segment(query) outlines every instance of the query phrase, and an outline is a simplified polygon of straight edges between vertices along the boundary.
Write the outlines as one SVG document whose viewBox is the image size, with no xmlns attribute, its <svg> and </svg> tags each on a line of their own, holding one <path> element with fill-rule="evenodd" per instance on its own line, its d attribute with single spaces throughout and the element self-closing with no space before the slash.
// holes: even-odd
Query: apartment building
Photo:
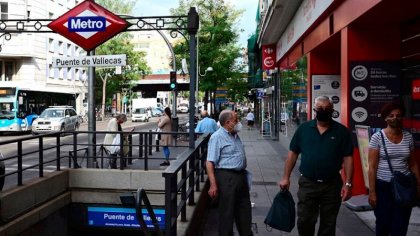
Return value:
<svg viewBox="0 0 420 236">
<path fill-rule="evenodd" d="M 21 88 L 50 92 L 54 92 L 70 94 L 74 94 L 76 99 L 76 108 L 78 112 L 82 109 L 82 105 L 87 92 L 87 68 L 53 68 L 52 63 L 52 57 L 79 56 L 83 56 L 87 54 L 83 49 L 56 33 L 16 33 L 11 35 L 11 39 L 7 40 L 4 36 L 0 38 L 1 51 L 0 52 L 0 86 L 17 86 Z M 0 12 L 1 20 L 10 19 L 56 19 L 69 10 L 84 0 L 0 0 Z"/>
</svg>

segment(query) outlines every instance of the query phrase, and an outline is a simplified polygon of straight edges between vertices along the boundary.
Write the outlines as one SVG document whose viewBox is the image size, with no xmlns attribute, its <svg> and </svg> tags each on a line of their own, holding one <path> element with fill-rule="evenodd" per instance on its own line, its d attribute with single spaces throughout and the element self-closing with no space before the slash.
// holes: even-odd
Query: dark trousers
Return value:
<svg viewBox="0 0 420 236">
<path fill-rule="evenodd" d="M 412 208 L 408 207 L 404 207 L 398 206 L 395 202 L 392 194 L 391 185 L 389 182 L 382 181 L 380 180 L 376 180 L 376 184 L 377 204 L 375 209 L 374 207 L 374 211 L 376 218 L 376 235 L 387 236 L 389 235 L 394 236 L 403 236 L 407 234 L 408 227 L 411 214 Z"/>
<path fill-rule="evenodd" d="M 341 195 L 342 182 L 339 176 L 331 180 L 323 182 L 318 182 L 307 178 L 302 175 L 299 180 L 298 201 L 298 218 L 297 223 L 298 231 L 300 236 L 313 236 L 315 232 L 315 226 L 319 214 L 320 220 L 318 235 L 321 236 L 334 236 L 336 228 L 336 220 L 341 204 Z"/>
<path fill-rule="evenodd" d="M 219 236 L 229 236 L 233 235 L 233 223 L 235 222 L 238 232 L 240 236 L 248 236 L 252 235 L 251 226 L 252 218 L 252 214 L 250 198 L 249 189 L 246 173 L 245 171 L 238 172 L 227 170 L 217 170 L 216 168 L 215 175 L 219 193 L 219 204 L 218 208 L 219 216 Z"/>
</svg>

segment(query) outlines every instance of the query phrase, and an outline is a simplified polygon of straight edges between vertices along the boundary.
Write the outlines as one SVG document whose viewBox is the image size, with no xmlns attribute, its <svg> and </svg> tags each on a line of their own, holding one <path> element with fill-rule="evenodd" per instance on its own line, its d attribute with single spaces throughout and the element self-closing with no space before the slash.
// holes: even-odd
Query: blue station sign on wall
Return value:
<svg viewBox="0 0 420 236">
<path fill-rule="evenodd" d="M 67 38 L 87 51 L 91 50 L 98 46 L 125 29 L 129 26 L 128 22 L 92 1 L 84 1 L 57 19 L 48 24 L 49 28 Z"/>
</svg>

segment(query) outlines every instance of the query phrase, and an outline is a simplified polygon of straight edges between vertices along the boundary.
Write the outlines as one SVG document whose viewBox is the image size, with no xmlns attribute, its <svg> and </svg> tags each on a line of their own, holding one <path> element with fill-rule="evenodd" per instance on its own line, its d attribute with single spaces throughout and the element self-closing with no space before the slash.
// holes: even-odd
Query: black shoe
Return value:
<svg viewBox="0 0 420 236">
<path fill-rule="evenodd" d="M 170 162 L 168 161 L 164 161 L 164 162 L 159 165 L 162 166 L 169 166 L 170 164 Z"/>
</svg>

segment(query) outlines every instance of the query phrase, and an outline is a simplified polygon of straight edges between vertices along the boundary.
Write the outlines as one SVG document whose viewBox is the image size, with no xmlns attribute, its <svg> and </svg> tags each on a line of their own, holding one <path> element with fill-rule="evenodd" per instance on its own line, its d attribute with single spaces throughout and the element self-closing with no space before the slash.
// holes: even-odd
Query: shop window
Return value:
<svg viewBox="0 0 420 236">
<path fill-rule="evenodd" d="M 0 16 L 1 20 L 7 20 L 8 18 L 8 3 L 2 2 L 0 4 L 0 14 L 1 14 Z"/>
<path fill-rule="evenodd" d="M 280 121 L 280 130 L 285 136 L 292 137 L 296 129 L 299 125 L 307 120 L 308 111 L 307 90 L 306 92 L 307 84 L 307 64 L 306 57 L 302 57 L 295 65 L 288 68 L 283 68 L 280 73 Z"/>
</svg>

